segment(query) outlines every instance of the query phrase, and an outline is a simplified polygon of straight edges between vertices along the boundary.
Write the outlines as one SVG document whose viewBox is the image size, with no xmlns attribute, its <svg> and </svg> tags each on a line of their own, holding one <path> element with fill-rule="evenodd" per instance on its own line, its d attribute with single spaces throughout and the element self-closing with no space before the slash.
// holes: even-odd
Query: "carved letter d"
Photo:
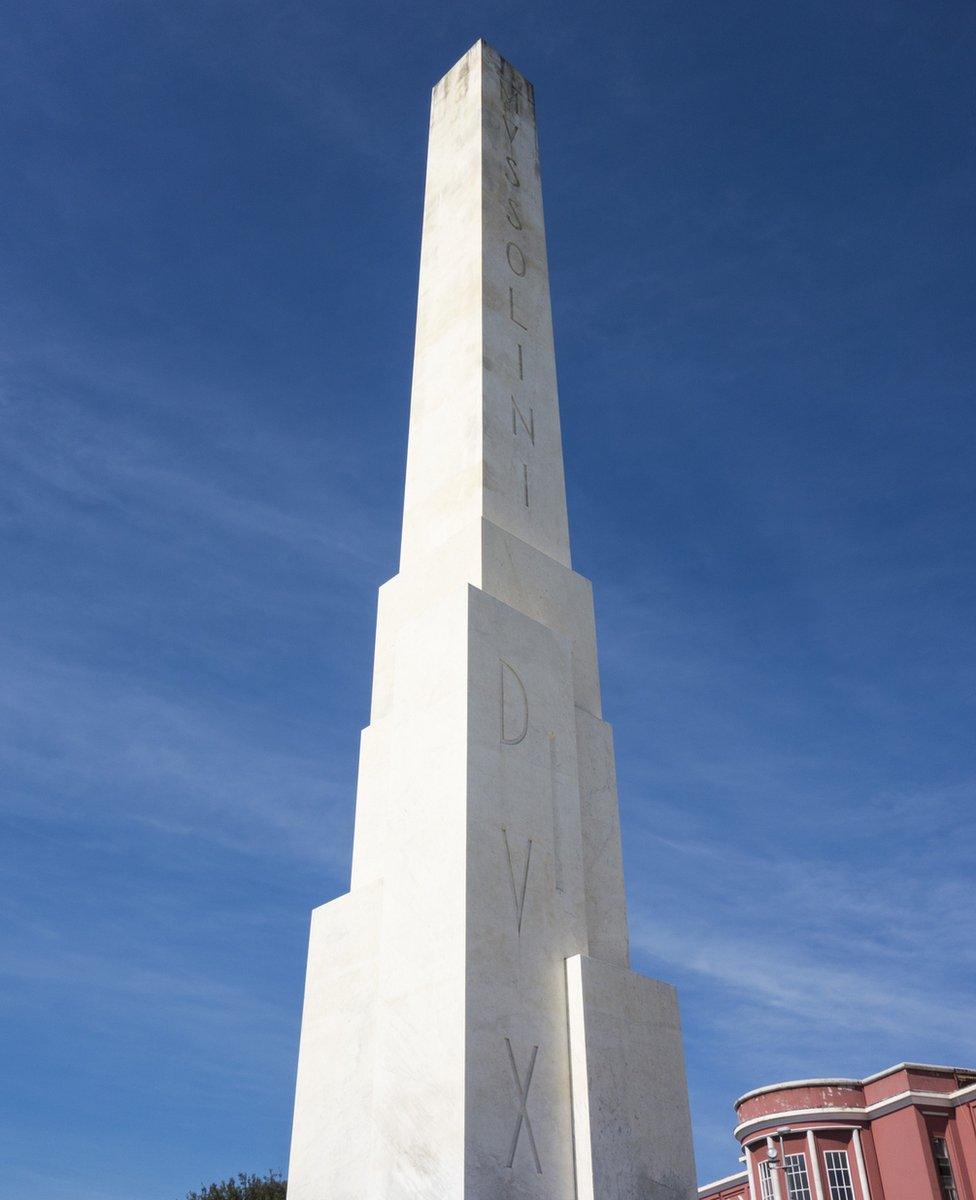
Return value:
<svg viewBox="0 0 976 1200">
<path fill-rule="evenodd" d="M 525 738 L 528 727 L 528 705 L 526 691 L 521 679 L 513 667 L 501 659 L 501 739 L 504 744 L 517 745 Z"/>
</svg>

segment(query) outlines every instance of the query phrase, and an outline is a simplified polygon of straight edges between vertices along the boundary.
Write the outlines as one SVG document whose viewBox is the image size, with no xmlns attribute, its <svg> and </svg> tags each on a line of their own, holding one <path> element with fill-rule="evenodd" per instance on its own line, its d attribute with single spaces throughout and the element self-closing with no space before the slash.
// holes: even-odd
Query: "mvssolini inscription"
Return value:
<svg viewBox="0 0 976 1200">
<path fill-rule="evenodd" d="M 511 193 L 522 188 L 516 143 L 521 127 L 522 106 L 526 100 L 520 84 L 515 78 L 506 78 L 504 72 L 500 77 L 502 118 L 508 145 L 500 168 Z M 519 331 L 514 340 L 514 359 L 519 382 L 525 381 L 525 364 L 524 343 L 519 335 L 531 332 L 520 301 L 517 281 L 526 278 L 529 264 L 525 250 L 519 239 L 513 238 L 505 244 L 506 263 L 514 280 L 509 286 L 509 323 Z M 512 393 L 512 437 L 522 439 L 522 454 L 535 446 L 535 422 L 533 408 L 520 404 L 518 396 Z M 516 196 L 510 193 L 505 200 L 505 215 L 507 223 L 516 234 L 524 232 L 525 226 Z M 529 460 L 523 457 L 520 484 L 522 506 L 531 509 Z"/>
</svg>

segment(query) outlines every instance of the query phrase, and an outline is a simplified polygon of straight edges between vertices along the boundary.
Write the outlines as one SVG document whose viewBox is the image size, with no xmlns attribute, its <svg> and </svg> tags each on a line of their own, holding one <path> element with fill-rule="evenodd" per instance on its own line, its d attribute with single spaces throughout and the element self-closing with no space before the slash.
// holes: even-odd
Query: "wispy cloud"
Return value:
<svg viewBox="0 0 976 1200">
<path fill-rule="evenodd" d="M 376 585 L 395 569 L 429 84 L 482 32 L 538 83 L 575 557 L 596 586 L 607 718 L 615 723 L 635 957 L 641 968 L 679 983 L 702 1171 L 734 1168 L 731 1099 L 774 1077 L 869 1071 L 907 1057 L 972 1058 L 967 1002 L 973 998 L 973 536 L 970 138 L 965 60 L 971 22 L 850 6 L 838 20 L 713 5 L 707 22 L 690 6 L 621 5 L 609 21 L 565 5 L 349 9 L 295 2 L 157 6 L 46 1 L 9 7 L 0 144 L 8 180 L 0 306 L 0 817 L 12 848 L 0 864 L 5 1065 L 13 1077 L 0 1130 L 8 1187 L 38 1200 L 170 1200 L 208 1177 L 285 1163 L 308 907 L 343 889 L 350 850 L 358 726 L 366 721 Z"/>
<path fill-rule="evenodd" d="M 749 837 L 682 836 L 680 814 L 658 805 L 656 820 L 676 830 L 667 836 L 639 826 L 637 858 L 654 874 L 630 873 L 632 942 L 641 969 L 679 983 L 700 1153 L 710 1164 L 727 1160 L 729 1172 L 735 1167 L 731 1101 L 749 1088 L 787 1078 L 865 1074 L 908 1058 L 965 1065 L 976 1061 L 971 989 L 976 934 L 966 865 L 974 851 L 972 823 L 960 816 L 971 808 L 976 781 L 937 794 L 878 799 L 861 807 L 856 822 L 885 822 L 884 851 L 866 858 L 804 852 L 802 845 L 751 824 Z M 958 840 L 948 856 L 939 837 L 928 844 L 917 836 L 919 811 Z M 834 826 L 836 838 L 850 838 L 854 819 Z"/>
</svg>

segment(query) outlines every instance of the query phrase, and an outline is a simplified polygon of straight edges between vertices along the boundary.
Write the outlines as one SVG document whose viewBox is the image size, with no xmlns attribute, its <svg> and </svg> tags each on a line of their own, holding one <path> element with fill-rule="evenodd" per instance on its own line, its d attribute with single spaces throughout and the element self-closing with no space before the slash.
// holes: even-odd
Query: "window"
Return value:
<svg viewBox="0 0 976 1200">
<path fill-rule="evenodd" d="M 785 1177 L 783 1200 L 812 1200 L 805 1158 L 801 1152 L 784 1157 L 781 1179 Z M 775 1200 L 772 1178 L 773 1164 L 768 1160 L 759 1162 L 759 1172 L 762 1200 Z"/>
<path fill-rule="evenodd" d="M 933 1153 L 941 1192 L 942 1200 L 958 1200 L 958 1195 L 955 1184 L 946 1142 L 944 1138 L 932 1138 Z"/>
<path fill-rule="evenodd" d="M 832 1150 L 825 1153 L 825 1158 L 830 1200 L 855 1200 L 847 1152 Z"/>
<path fill-rule="evenodd" d="M 784 1165 L 788 1196 L 789 1200 L 811 1200 L 811 1194 L 806 1165 L 805 1157 L 801 1152 L 785 1156 Z"/>
</svg>

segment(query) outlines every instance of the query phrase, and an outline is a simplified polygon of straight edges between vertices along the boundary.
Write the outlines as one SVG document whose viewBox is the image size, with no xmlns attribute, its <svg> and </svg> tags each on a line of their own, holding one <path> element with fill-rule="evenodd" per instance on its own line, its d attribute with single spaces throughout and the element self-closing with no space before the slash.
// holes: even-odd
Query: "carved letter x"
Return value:
<svg viewBox="0 0 976 1200">
<path fill-rule="evenodd" d="M 524 1123 L 537 1172 L 543 1173 L 527 1109 L 527 1101 L 539 1046 L 533 1046 L 527 1068 L 524 1086 L 521 1079 L 510 1040 L 506 1036 L 505 1040 L 509 1059 L 519 1097 L 520 1105 L 507 1164 L 510 1169 L 513 1165 L 521 1132 Z"/>
</svg>

